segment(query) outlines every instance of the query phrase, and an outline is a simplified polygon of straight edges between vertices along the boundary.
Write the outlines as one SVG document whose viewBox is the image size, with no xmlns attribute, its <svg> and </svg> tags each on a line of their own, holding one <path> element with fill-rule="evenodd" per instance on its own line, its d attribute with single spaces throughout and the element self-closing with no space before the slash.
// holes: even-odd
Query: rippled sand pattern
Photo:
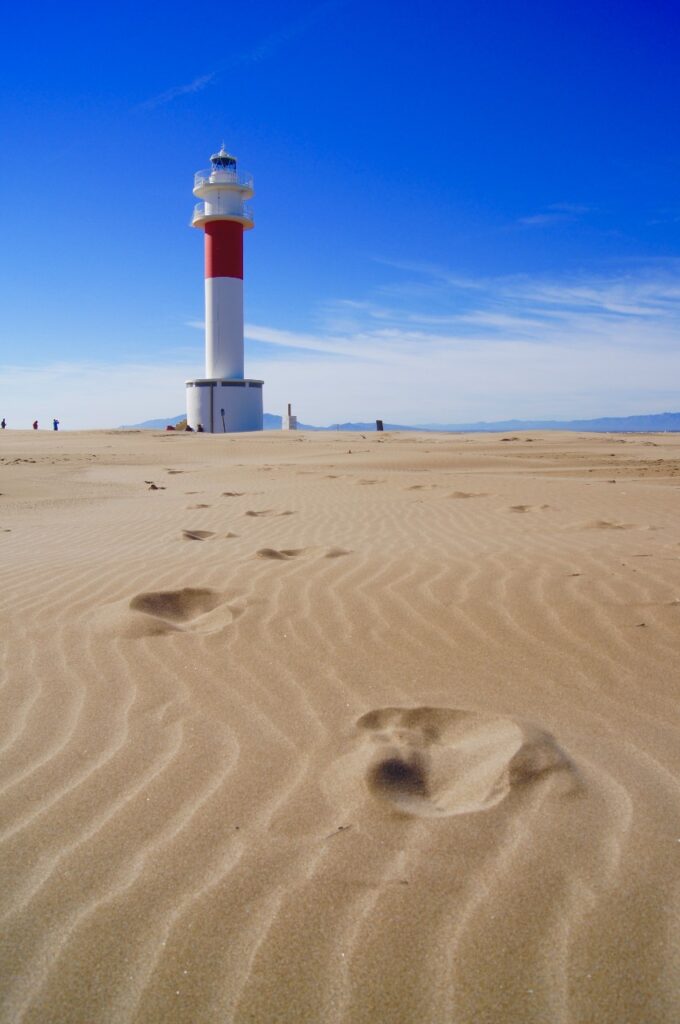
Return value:
<svg viewBox="0 0 680 1024">
<path fill-rule="evenodd" d="M 106 432 L 56 435 L 6 431 L 1 439 L 0 552 L 0 843 L 1 1021 L 13 1024 L 247 1024 L 676 1024 L 680 1005 L 680 438 L 549 434 L 491 436 L 302 434 L 230 437 Z"/>
</svg>

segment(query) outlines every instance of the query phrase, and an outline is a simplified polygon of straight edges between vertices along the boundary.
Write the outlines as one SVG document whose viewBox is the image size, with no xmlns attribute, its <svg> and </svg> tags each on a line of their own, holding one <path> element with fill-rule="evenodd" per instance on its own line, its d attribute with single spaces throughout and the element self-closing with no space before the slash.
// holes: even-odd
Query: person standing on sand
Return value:
<svg viewBox="0 0 680 1024">
<path fill-rule="evenodd" d="M 1 423 L 0 421 L 0 426 L 3 431 L 6 427 L 6 420 L 3 416 Z"/>
<path fill-rule="evenodd" d="M 59 427 L 59 420 L 55 418 L 53 420 L 53 427 L 54 431 L 58 431 Z"/>
<path fill-rule="evenodd" d="M 38 421 L 36 420 L 34 420 L 32 426 L 34 430 L 38 430 Z"/>
</svg>

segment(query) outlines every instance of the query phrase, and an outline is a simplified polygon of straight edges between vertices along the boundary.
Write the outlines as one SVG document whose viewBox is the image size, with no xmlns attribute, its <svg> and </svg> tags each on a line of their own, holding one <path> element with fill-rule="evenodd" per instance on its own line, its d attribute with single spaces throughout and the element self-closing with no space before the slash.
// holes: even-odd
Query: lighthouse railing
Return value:
<svg viewBox="0 0 680 1024">
<path fill-rule="evenodd" d="M 231 210 L 227 211 L 213 210 L 209 213 L 206 213 L 206 203 L 200 202 L 194 206 L 194 210 L 192 219 L 192 223 L 207 217 L 228 218 L 241 219 L 254 222 L 252 211 L 248 204 L 243 203 L 240 210 Z"/>
<path fill-rule="evenodd" d="M 236 185 L 240 187 L 251 189 L 253 188 L 253 178 L 249 173 L 229 170 L 209 168 L 211 169 L 199 170 L 194 176 L 194 188 L 198 188 L 204 185 Z"/>
</svg>

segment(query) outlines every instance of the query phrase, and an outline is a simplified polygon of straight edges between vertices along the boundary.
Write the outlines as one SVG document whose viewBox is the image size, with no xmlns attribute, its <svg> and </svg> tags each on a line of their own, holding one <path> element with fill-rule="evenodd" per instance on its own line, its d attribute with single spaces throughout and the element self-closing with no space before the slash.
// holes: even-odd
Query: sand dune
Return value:
<svg viewBox="0 0 680 1024">
<path fill-rule="evenodd" d="M 677 512 L 680 439 L 582 435 L 186 435 L 103 432 L 50 434 L 27 431 L 2 434 L 1 535 L 0 914 L 2 941 L 2 1021 L 37 1024 L 146 1022 L 504 1024 L 675 1024 L 680 1003 L 680 736 L 678 690 L 680 642 L 680 528 Z"/>
</svg>

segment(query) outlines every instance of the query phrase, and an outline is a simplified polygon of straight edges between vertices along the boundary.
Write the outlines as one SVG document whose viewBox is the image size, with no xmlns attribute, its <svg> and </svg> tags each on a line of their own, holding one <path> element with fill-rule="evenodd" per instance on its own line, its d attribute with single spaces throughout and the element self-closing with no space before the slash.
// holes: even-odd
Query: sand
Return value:
<svg viewBox="0 0 680 1024">
<path fill-rule="evenodd" d="M 258 1022 L 466 1024 L 653 1024 L 680 1020 L 680 517 L 680 437 L 559 434 L 468 435 L 296 433 L 219 437 L 141 432 L 5 432 L 0 437 L 1 678 L 0 763 L 0 895 L 3 1022 L 41 1024 Z"/>
</svg>

